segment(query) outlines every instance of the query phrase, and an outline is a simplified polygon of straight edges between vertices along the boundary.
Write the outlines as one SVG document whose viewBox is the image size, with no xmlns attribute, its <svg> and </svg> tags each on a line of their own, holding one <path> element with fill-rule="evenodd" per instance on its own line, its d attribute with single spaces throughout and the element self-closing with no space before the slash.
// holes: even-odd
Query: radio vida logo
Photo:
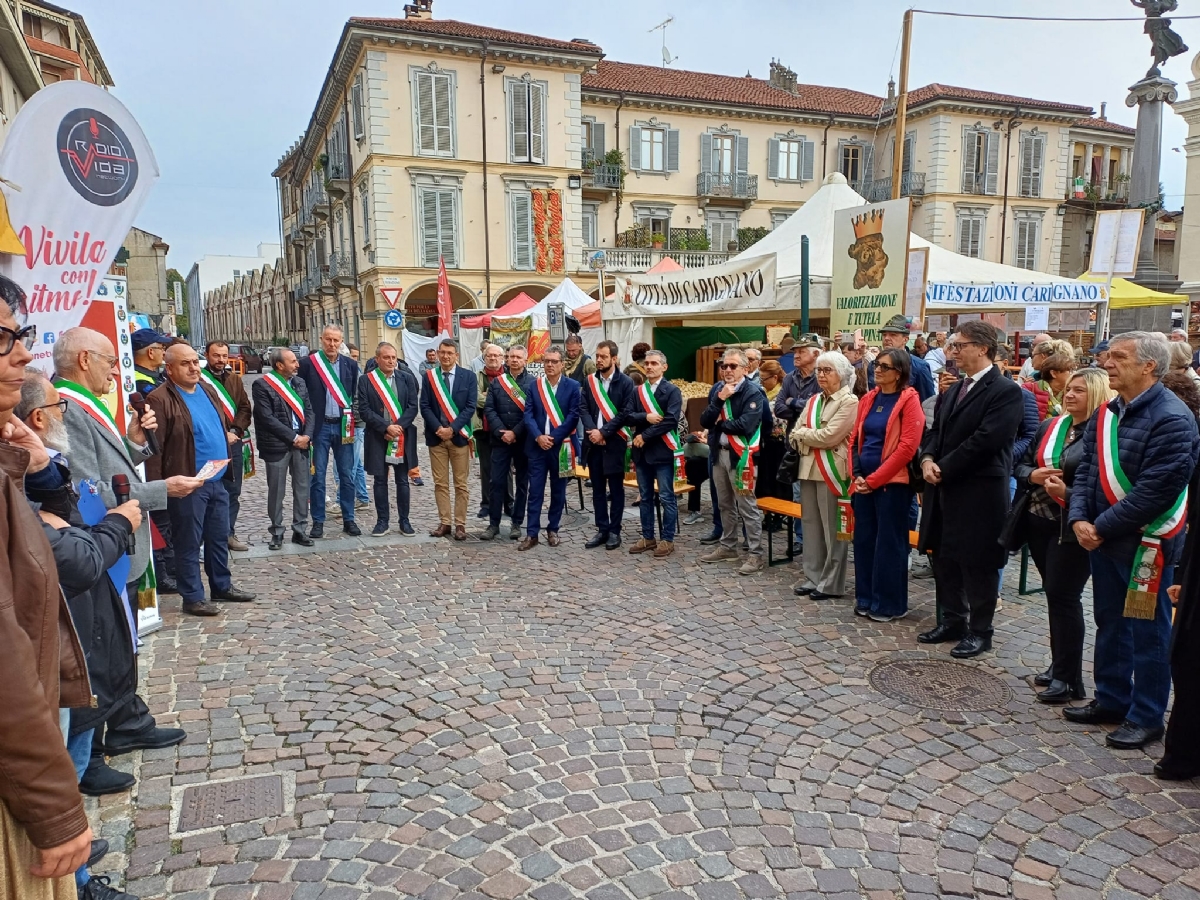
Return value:
<svg viewBox="0 0 1200 900">
<path fill-rule="evenodd" d="M 136 185 L 138 174 L 138 164 L 134 153 L 124 132 L 107 115 L 91 109 L 76 109 L 67 114 L 60 124 L 57 134 L 57 150 L 63 171 L 68 181 L 78 194 L 91 203 L 101 206 L 114 206 L 125 200 Z"/>
</svg>

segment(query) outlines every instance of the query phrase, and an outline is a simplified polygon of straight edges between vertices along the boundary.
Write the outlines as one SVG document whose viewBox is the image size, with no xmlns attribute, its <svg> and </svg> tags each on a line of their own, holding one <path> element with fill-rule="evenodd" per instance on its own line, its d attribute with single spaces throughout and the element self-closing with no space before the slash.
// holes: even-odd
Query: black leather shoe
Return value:
<svg viewBox="0 0 1200 900">
<path fill-rule="evenodd" d="M 1083 706 L 1065 708 L 1062 713 L 1067 720 L 1080 724 L 1121 724 L 1124 720 L 1124 713 L 1116 710 L 1107 709 L 1099 705 L 1098 701 L 1093 701 Z"/>
<path fill-rule="evenodd" d="M 178 594 L 179 590 L 177 581 L 167 576 L 156 582 L 156 592 L 159 594 Z"/>
<path fill-rule="evenodd" d="M 295 544 L 307 547 L 313 547 L 315 542 L 309 537 L 300 532 L 293 532 L 291 542 Z"/>
<path fill-rule="evenodd" d="M 605 543 L 605 549 L 610 551 L 617 549 L 621 546 L 622 542 L 621 536 L 619 532 L 610 532 Z"/>
<path fill-rule="evenodd" d="M 224 591 L 212 590 L 212 598 L 215 600 L 220 600 L 228 602 L 250 602 L 256 599 L 256 595 L 252 593 L 238 589 L 232 586 Z"/>
<path fill-rule="evenodd" d="M 961 641 L 965 634 L 964 630 L 959 627 L 943 623 L 931 630 L 918 635 L 917 639 L 920 644 L 932 644 Z"/>
<path fill-rule="evenodd" d="M 351 536 L 361 536 L 362 533 L 360 527 L 353 521 L 344 524 L 343 528 L 343 532 Z"/>
<path fill-rule="evenodd" d="M 812 599 L 817 600 L 841 599 L 844 595 L 833 594 L 822 592 L 818 590 L 813 590 L 810 595 Z"/>
<path fill-rule="evenodd" d="M 272 538 L 268 545 L 268 549 L 272 551 L 277 551 L 281 549 L 283 543 L 282 538 Z"/>
<path fill-rule="evenodd" d="M 598 532 L 595 536 L 584 544 L 584 549 L 594 549 L 606 543 L 608 536 L 607 532 Z"/>
<path fill-rule="evenodd" d="M 1039 702 L 1047 704 L 1062 704 L 1074 700 L 1084 699 L 1086 695 L 1082 685 L 1071 685 L 1066 682 L 1054 679 L 1046 690 L 1039 692 L 1036 696 Z"/>
<path fill-rule="evenodd" d="M 1106 736 L 1106 744 L 1110 747 L 1117 749 L 1140 749 L 1151 743 L 1160 740 L 1164 734 L 1164 730 L 1162 726 L 1151 728 L 1139 726 L 1126 720 L 1116 729 Z"/>
<path fill-rule="evenodd" d="M 130 788 L 136 783 L 133 776 L 115 769 L 104 763 L 97 763 L 93 762 L 88 767 L 79 783 L 80 792 L 89 796 L 99 796 L 123 792 Z"/>
<path fill-rule="evenodd" d="M 324 534 L 324 530 L 323 523 L 314 523 L 311 528 L 309 535 L 310 538 L 317 539 L 323 538 Z"/>
<path fill-rule="evenodd" d="M 108 733 L 104 745 L 106 755 L 113 756 L 145 749 L 161 749 L 181 744 L 186 737 L 186 733 L 183 729 L 173 728 L 161 728 L 156 726 L 145 731 L 134 734 Z"/>
<path fill-rule="evenodd" d="M 1200 777 L 1200 768 L 1190 770 L 1177 768 L 1167 763 L 1165 759 L 1154 765 L 1153 772 L 1156 778 L 1166 781 L 1182 781 L 1189 780 Z"/>
<path fill-rule="evenodd" d="M 1048 667 L 1045 671 L 1034 676 L 1033 681 L 1033 685 L 1040 687 L 1046 687 L 1050 686 L 1053 680 L 1051 667 Z"/>
<path fill-rule="evenodd" d="M 135 896 L 111 887 L 109 876 L 100 875 L 91 877 L 88 882 L 78 889 L 78 900 L 139 900 Z"/>
<path fill-rule="evenodd" d="M 722 535 L 714 530 L 707 535 L 701 538 L 700 539 L 699 543 L 703 545 L 709 545 L 714 544 L 720 541 Z"/>
<path fill-rule="evenodd" d="M 182 612 L 185 614 L 202 617 L 212 617 L 220 615 L 220 608 L 207 599 L 196 602 L 186 602 L 182 604 Z"/>
<path fill-rule="evenodd" d="M 800 586 L 796 586 L 792 589 L 795 596 L 808 596 L 814 593 L 816 589 L 812 587 Z"/>
<path fill-rule="evenodd" d="M 91 847 L 89 856 L 86 864 L 89 868 L 93 866 L 106 856 L 110 848 L 109 841 L 102 839 L 96 839 L 91 842 Z"/>
<path fill-rule="evenodd" d="M 972 658 L 992 648 L 992 638 L 969 633 L 961 639 L 957 645 L 950 652 L 952 657 L 960 659 Z"/>
</svg>

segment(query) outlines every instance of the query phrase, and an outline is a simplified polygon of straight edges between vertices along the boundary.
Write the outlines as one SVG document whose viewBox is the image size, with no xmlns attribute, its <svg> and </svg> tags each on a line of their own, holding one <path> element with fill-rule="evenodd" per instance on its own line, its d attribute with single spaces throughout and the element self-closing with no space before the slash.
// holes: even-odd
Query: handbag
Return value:
<svg viewBox="0 0 1200 900">
<path fill-rule="evenodd" d="M 926 486 L 920 459 L 921 455 L 919 451 L 907 464 L 907 470 L 910 488 L 916 493 L 923 493 Z"/>
<path fill-rule="evenodd" d="M 789 443 L 779 465 L 776 475 L 776 481 L 782 484 L 793 484 L 799 480 L 800 453 Z"/>
<path fill-rule="evenodd" d="M 998 541 L 1009 552 L 1016 552 L 1028 542 L 1028 511 L 1032 490 L 1024 489 L 1019 491 L 1005 520 Z"/>
</svg>

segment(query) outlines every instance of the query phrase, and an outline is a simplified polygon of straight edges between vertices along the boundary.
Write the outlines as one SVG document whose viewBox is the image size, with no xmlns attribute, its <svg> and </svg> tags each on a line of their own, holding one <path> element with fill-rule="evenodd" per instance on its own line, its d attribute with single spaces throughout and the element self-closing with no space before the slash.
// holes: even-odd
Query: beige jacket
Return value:
<svg viewBox="0 0 1200 900">
<path fill-rule="evenodd" d="M 818 428 L 810 428 L 805 425 L 805 413 L 802 412 L 789 436 L 790 444 L 800 453 L 799 480 L 823 481 L 817 465 L 814 450 L 831 448 L 834 452 L 837 470 L 842 479 L 846 477 L 848 469 L 847 456 L 850 436 L 856 421 L 858 400 L 851 387 L 844 387 L 825 399 Z"/>
</svg>

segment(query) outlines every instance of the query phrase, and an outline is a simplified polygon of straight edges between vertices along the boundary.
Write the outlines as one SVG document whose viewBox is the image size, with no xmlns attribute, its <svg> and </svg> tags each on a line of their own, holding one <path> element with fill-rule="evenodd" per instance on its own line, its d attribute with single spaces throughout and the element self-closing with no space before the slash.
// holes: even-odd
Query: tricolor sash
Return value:
<svg viewBox="0 0 1200 900">
<path fill-rule="evenodd" d="M 335 401 L 342 410 L 341 429 L 341 438 L 343 444 L 353 443 L 355 438 L 355 424 L 352 405 L 347 392 L 343 386 L 332 364 L 328 361 L 323 353 L 319 352 L 313 355 L 316 371 L 323 382 L 328 392 L 334 397 Z"/>
<path fill-rule="evenodd" d="M 1036 460 L 1039 468 L 1048 468 L 1061 469 L 1062 455 L 1066 445 L 1066 441 L 1071 428 L 1072 416 L 1068 414 L 1060 416 L 1052 420 L 1038 447 Z M 1065 499 L 1052 497 L 1059 506 L 1065 508 L 1066 503 Z"/>
<path fill-rule="evenodd" d="M 561 427 L 564 421 L 564 417 L 553 388 L 545 377 L 539 377 L 536 382 L 536 388 L 547 413 L 547 417 L 552 428 Z M 559 453 L 559 476 L 564 477 L 572 475 L 575 467 L 575 451 L 572 439 L 570 434 L 563 439 Z"/>
<path fill-rule="evenodd" d="M 662 435 L 664 441 L 672 451 L 674 459 L 674 479 L 677 484 L 685 483 L 686 481 L 683 445 L 677 429 Z M 661 416 L 666 417 L 657 401 L 655 394 L 651 390 L 647 381 L 638 386 L 638 397 L 646 413 L 654 412 Z"/>
<path fill-rule="evenodd" d="M 77 403 L 87 414 L 119 440 L 122 436 L 108 407 L 88 389 L 76 383 L 60 378 L 53 383 L 60 395 Z"/>
<path fill-rule="evenodd" d="M 848 475 L 844 477 L 839 474 L 836 462 L 836 456 L 832 448 L 814 448 L 814 458 L 818 469 L 827 487 L 836 496 L 839 522 L 836 538 L 842 541 L 852 540 L 854 524 L 853 512 L 850 496 L 851 483 Z M 804 413 L 805 426 L 814 430 L 819 428 L 825 403 L 824 393 L 819 393 L 808 399 Z"/>
<path fill-rule="evenodd" d="M 220 404 L 231 422 L 235 418 L 236 412 L 236 405 L 228 391 L 220 380 L 215 376 L 206 368 L 201 368 L 201 375 L 210 386 L 214 388 L 218 396 Z"/>
<path fill-rule="evenodd" d="M 508 372 L 504 372 L 499 377 L 499 381 L 502 388 L 523 413 L 526 406 L 526 397 L 524 392 L 516 380 Z"/>
<path fill-rule="evenodd" d="M 759 451 L 761 440 L 761 417 L 749 439 L 742 435 L 726 434 L 729 444 L 740 457 L 734 475 L 734 487 L 741 494 L 752 494 L 754 489 L 755 475 L 755 465 L 752 456 Z M 720 421 L 733 421 L 732 411 L 731 398 L 727 398 L 723 404 L 720 417 Z"/>
<path fill-rule="evenodd" d="M 588 376 L 589 386 L 598 408 L 602 424 L 609 422 L 616 418 L 618 412 L 603 383 L 597 374 L 593 373 Z M 634 433 L 632 427 L 626 426 L 619 429 L 618 434 L 626 441 L 625 464 L 625 470 L 629 472 L 631 459 L 630 444 Z"/>
<path fill-rule="evenodd" d="M 442 375 L 440 366 L 426 370 L 427 378 L 434 392 L 436 398 L 444 416 L 448 419 L 448 423 L 452 423 L 459 415 L 458 407 L 453 400 Z M 473 435 L 473 428 L 469 420 L 458 431 L 464 438 L 471 439 Z"/>
<path fill-rule="evenodd" d="M 398 425 L 403 411 L 388 377 L 384 377 L 380 370 L 376 369 L 370 372 L 367 377 L 382 401 L 386 413 L 392 420 L 392 424 Z M 392 465 L 403 463 L 404 447 L 403 429 L 400 434 L 397 439 L 388 440 L 385 455 L 385 463 Z"/>
<path fill-rule="evenodd" d="M 305 423 L 304 406 L 302 400 L 291 385 L 274 372 L 270 372 L 264 375 L 264 380 L 281 398 L 290 409 L 296 417 L 301 429 L 303 429 Z"/>
<path fill-rule="evenodd" d="M 1180 533 L 1185 526 L 1188 491 L 1186 487 L 1169 508 L 1145 526 L 1138 548 L 1135 552 L 1123 615 L 1130 618 L 1154 619 L 1163 568 L 1161 542 Z M 1118 452 L 1118 416 L 1104 403 L 1097 411 L 1097 461 L 1101 485 L 1110 504 L 1117 505 L 1132 489 L 1132 484 L 1121 468 Z"/>
</svg>

